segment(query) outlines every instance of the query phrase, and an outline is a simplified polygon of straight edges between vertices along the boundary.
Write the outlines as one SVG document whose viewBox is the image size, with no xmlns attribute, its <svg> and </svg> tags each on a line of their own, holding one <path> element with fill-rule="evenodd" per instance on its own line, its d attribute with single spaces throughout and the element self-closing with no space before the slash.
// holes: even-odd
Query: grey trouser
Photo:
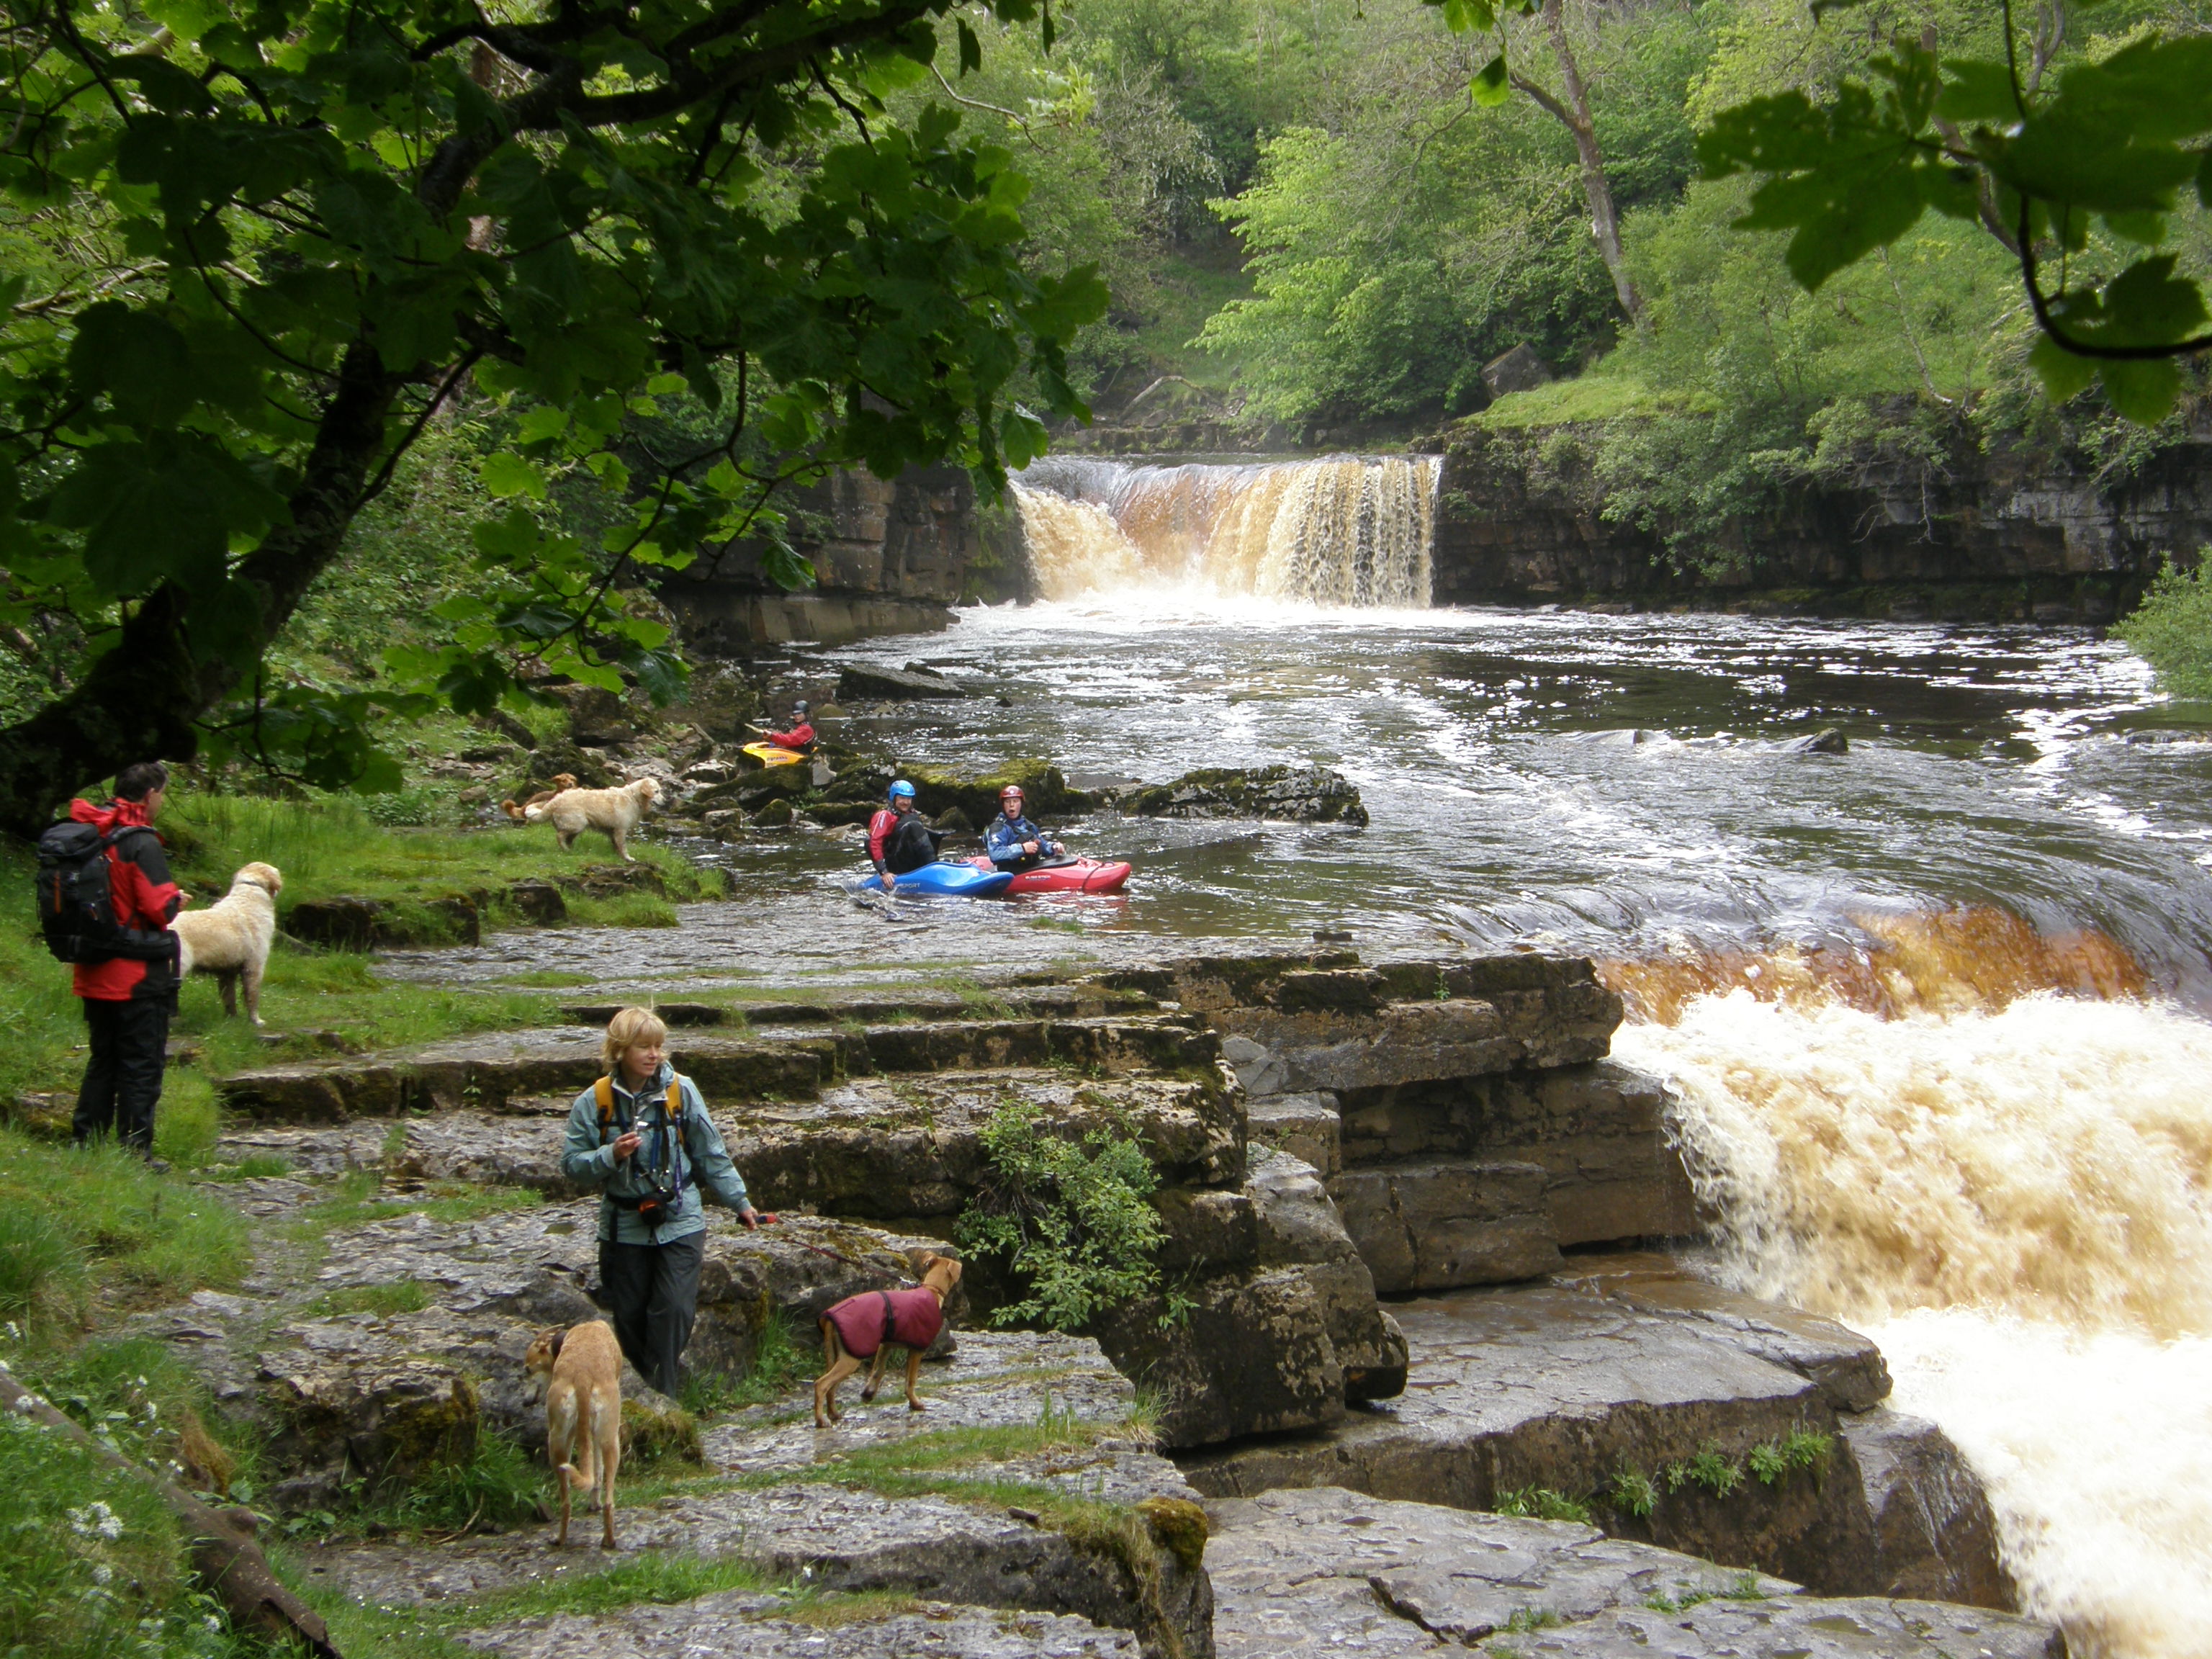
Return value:
<svg viewBox="0 0 2212 1659">
<path fill-rule="evenodd" d="M 703 1230 L 665 1243 L 639 1245 L 603 1241 L 599 1245 L 599 1271 L 610 1318 L 623 1355 L 651 1386 L 672 1398 L 679 1393 L 681 1358 L 693 1328 L 707 1234 Z"/>
</svg>

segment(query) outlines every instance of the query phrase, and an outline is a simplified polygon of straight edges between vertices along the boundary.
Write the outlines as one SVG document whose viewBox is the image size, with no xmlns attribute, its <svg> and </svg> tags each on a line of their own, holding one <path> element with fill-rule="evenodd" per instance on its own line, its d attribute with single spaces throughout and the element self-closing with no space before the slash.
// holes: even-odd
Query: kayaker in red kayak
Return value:
<svg viewBox="0 0 2212 1659">
<path fill-rule="evenodd" d="M 994 866 L 1003 871 L 1018 871 L 1042 859 L 1065 857 L 1064 847 L 1044 837 L 1040 829 L 1024 816 L 1024 797 L 1020 787 L 1009 785 L 1000 793 L 1000 814 L 991 821 L 987 835 L 986 851 Z"/>
</svg>

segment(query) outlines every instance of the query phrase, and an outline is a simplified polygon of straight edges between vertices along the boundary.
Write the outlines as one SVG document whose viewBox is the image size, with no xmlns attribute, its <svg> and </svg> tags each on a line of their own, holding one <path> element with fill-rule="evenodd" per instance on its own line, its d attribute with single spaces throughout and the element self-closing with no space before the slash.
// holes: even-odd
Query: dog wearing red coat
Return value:
<svg viewBox="0 0 2212 1659">
<path fill-rule="evenodd" d="M 872 1291 L 848 1297 L 832 1306 L 818 1322 L 825 1343 L 825 1370 L 814 1387 L 815 1425 L 821 1429 L 841 1420 L 836 1398 L 837 1388 L 870 1358 L 873 1362 L 860 1398 L 871 1401 L 878 1393 L 888 1349 L 896 1345 L 907 1348 L 906 1399 L 911 1413 L 926 1409 L 915 1389 L 922 1355 L 944 1326 L 944 1302 L 961 1277 L 962 1263 L 956 1259 L 926 1252 L 919 1264 L 921 1274 L 919 1288 L 898 1291 Z"/>
</svg>

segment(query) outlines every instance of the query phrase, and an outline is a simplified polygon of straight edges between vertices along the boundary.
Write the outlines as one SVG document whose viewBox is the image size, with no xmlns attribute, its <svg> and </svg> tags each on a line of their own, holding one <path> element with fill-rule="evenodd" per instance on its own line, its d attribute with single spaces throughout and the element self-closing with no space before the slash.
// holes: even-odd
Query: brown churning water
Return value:
<svg viewBox="0 0 2212 1659">
<path fill-rule="evenodd" d="M 1337 606 L 1418 608 L 1429 605 L 1435 492 L 1441 462 L 1432 457 L 1328 459 L 1284 462 L 1157 466 L 1076 458 L 1040 463 L 1014 483 L 1033 574 L 1042 597 L 1055 600 L 1156 587 L 1184 587 L 1219 594 Z"/>
</svg>

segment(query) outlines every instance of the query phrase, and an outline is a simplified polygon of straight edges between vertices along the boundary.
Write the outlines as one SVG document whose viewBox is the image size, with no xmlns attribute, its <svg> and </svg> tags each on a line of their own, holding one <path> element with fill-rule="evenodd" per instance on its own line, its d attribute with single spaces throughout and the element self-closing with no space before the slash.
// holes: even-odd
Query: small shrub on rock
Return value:
<svg viewBox="0 0 2212 1659">
<path fill-rule="evenodd" d="M 1033 1322 L 1065 1332 L 1082 1329 L 1100 1309 L 1157 1293 L 1161 1279 L 1154 1257 L 1165 1235 L 1158 1214 L 1148 1201 L 1158 1180 L 1142 1148 L 1131 1138 L 1095 1127 L 1079 1144 L 1042 1123 L 1033 1104 L 1010 1101 L 996 1110 L 981 1135 L 994 1174 L 957 1224 L 958 1241 L 971 1253 L 1000 1258 L 1028 1288 L 1028 1295 L 999 1310 L 994 1320 L 1001 1325 Z"/>
</svg>

